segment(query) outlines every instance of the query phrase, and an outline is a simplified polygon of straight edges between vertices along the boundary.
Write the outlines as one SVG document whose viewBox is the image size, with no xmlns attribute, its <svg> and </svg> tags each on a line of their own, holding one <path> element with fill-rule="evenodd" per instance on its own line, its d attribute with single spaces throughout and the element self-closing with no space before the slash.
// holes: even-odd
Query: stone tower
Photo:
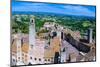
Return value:
<svg viewBox="0 0 100 67">
<path fill-rule="evenodd" d="M 18 32 L 17 37 L 16 35 L 17 41 L 16 39 L 17 49 L 17 65 L 24 65 L 24 63 L 22 61 L 22 52 L 21 47 L 22 43 L 21 45 L 21 37 L 22 39 L 21 35 L 22 37 L 21 32 Z"/>
<path fill-rule="evenodd" d="M 36 37 L 35 33 L 36 35 L 35 28 L 35 21 L 33 16 L 30 16 L 29 29 L 29 64 L 34 64 L 33 61 L 33 51 L 35 44 L 36 40 L 35 42 L 35 35 Z"/>
<path fill-rule="evenodd" d="M 89 28 L 88 33 L 88 42 L 91 43 L 92 43 L 92 39 L 93 41 L 92 37 L 93 33 L 93 29 L 91 28 Z"/>
</svg>

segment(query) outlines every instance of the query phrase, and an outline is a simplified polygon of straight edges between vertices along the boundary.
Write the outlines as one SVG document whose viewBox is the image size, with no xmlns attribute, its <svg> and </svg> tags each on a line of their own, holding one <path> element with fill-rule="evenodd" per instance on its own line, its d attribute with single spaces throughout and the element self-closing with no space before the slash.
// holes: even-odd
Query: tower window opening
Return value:
<svg viewBox="0 0 100 67">
<path fill-rule="evenodd" d="M 32 59 L 32 57 L 29 58 Z"/>
<path fill-rule="evenodd" d="M 46 58 L 45 61 L 47 61 Z"/>
<path fill-rule="evenodd" d="M 40 61 L 41 61 L 40 57 L 39 60 Z"/>
<path fill-rule="evenodd" d="M 33 45 L 31 45 L 31 49 L 33 49 Z"/>
<path fill-rule="evenodd" d="M 37 60 L 37 58 L 34 59 Z"/>
<path fill-rule="evenodd" d="M 50 59 L 47 60 L 50 61 Z"/>
<path fill-rule="evenodd" d="M 33 19 L 31 22 L 33 23 Z"/>
</svg>

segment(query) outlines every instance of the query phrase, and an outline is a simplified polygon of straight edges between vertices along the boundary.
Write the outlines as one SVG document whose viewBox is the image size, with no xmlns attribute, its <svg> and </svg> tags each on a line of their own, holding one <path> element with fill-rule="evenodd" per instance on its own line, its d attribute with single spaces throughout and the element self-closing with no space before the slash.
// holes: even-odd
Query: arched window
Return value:
<svg viewBox="0 0 100 67">
<path fill-rule="evenodd" d="M 37 60 L 37 58 L 34 58 L 34 60 Z"/>
<path fill-rule="evenodd" d="M 13 62 L 15 62 L 15 59 L 13 59 Z"/>
<path fill-rule="evenodd" d="M 46 58 L 45 61 L 47 61 Z"/>
<path fill-rule="evenodd" d="M 29 58 L 32 59 L 32 57 Z"/>
<path fill-rule="evenodd" d="M 17 58 L 20 59 L 20 57 Z"/>
<path fill-rule="evenodd" d="M 64 47 L 63 52 L 65 52 L 65 48 Z"/>
<path fill-rule="evenodd" d="M 33 20 L 30 21 L 33 23 Z"/>
<path fill-rule="evenodd" d="M 33 49 L 33 45 L 31 43 L 31 49 Z"/>
<path fill-rule="evenodd" d="M 31 23 L 34 24 L 34 19 L 33 20 L 32 18 Z"/>
<path fill-rule="evenodd" d="M 50 61 L 50 59 L 47 60 Z"/>
<path fill-rule="evenodd" d="M 31 66 L 32 65 L 30 61 L 28 65 Z"/>
<path fill-rule="evenodd" d="M 40 61 L 41 61 L 40 57 L 39 60 Z"/>
</svg>

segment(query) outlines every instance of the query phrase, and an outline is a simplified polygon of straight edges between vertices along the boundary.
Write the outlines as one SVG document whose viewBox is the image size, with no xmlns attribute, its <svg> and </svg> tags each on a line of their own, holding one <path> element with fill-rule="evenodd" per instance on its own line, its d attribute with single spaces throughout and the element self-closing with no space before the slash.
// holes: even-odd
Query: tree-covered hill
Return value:
<svg viewBox="0 0 100 67">
<path fill-rule="evenodd" d="M 37 32 L 42 26 L 43 28 L 44 23 L 47 22 L 54 22 L 59 24 L 72 30 L 75 31 L 77 30 L 80 31 L 81 34 L 85 33 L 88 29 L 88 28 L 92 28 L 93 30 L 93 37 L 95 37 L 96 33 L 96 21 L 95 17 L 80 16 L 68 15 L 57 14 L 47 13 L 34 13 L 31 15 L 35 16 L 36 30 Z M 18 32 L 19 28 L 22 32 L 23 33 L 28 33 L 29 31 L 30 14 L 26 14 L 28 15 L 12 15 L 12 21 L 11 19 L 12 23 L 12 29 L 16 30 L 12 33 Z"/>
</svg>

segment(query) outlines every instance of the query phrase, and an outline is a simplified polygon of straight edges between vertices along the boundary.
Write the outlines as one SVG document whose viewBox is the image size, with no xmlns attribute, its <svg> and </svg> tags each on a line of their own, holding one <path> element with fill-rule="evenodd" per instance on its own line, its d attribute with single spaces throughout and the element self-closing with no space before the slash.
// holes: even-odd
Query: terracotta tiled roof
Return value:
<svg viewBox="0 0 100 67">
<path fill-rule="evenodd" d="M 22 47 L 22 52 L 28 53 L 29 49 L 29 44 L 28 43 L 24 43 Z"/>
<path fill-rule="evenodd" d="M 45 58 L 49 58 L 54 57 L 54 52 L 52 48 L 50 49 L 45 49 L 44 56 Z"/>
<path fill-rule="evenodd" d="M 60 50 L 60 38 L 58 37 L 54 37 L 51 42 L 50 46 L 46 49 L 45 48 L 44 57 L 46 58 L 50 58 L 54 57 L 55 53 L 55 52 L 59 52 Z"/>
<path fill-rule="evenodd" d="M 22 48 L 22 52 L 28 53 L 29 49 L 29 36 L 27 34 L 23 34 L 22 38 L 23 40 Z"/>
<path fill-rule="evenodd" d="M 58 37 L 54 37 L 51 42 L 51 44 L 50 44 L 53 49 L 54 52 L 59 52 L 60 50 L 60 43 L 61 45 L 60 38 Z"/>
<path fill-rule="evenodd" d="M 79 31 L 73 31 L 67 28 L 62 31 L 67 34 L 70 33 L 71 35 L 71 37 L 72 35 L 74 39 L 78 41 L 80 41 L 78 40 L 82 37 L 81 36 Z"/>
<path fill-rule="evenodd" d="M 22 51 L 26 53 L 28 52 L 29 48 L 29 36 L 27 34 L 23 34 L 21 37 L 23 38 Z M 13 38 L 14 40 L 11 47 L 12 51 L 13 52 L 17 52 L 17 46 L 16 42 L 18 38 L 18 35 L 16 34 L 12 35 L 15 37 Z"/>
</svg>

